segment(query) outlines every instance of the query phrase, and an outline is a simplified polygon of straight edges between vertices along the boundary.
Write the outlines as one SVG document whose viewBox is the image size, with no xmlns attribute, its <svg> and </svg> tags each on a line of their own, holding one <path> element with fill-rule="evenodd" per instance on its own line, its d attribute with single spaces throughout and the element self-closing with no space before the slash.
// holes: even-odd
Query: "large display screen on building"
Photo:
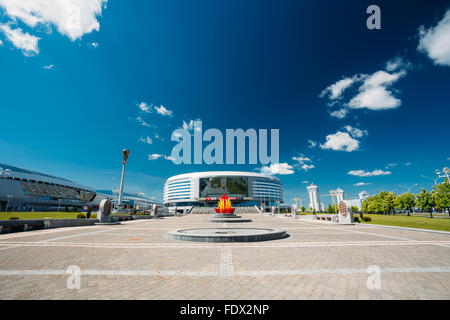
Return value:
<svg viewBox="0 0 450 320">
<path fill-rule="evenodd" d="M 227 176 L 218 177 L 214 177 L 200 178 L 200 197 L 207 197 L 222 196 L 224 193 L 228 196 L 239 196 L 248 197 L 248 177 L 225 177 Z"/>
</svg>

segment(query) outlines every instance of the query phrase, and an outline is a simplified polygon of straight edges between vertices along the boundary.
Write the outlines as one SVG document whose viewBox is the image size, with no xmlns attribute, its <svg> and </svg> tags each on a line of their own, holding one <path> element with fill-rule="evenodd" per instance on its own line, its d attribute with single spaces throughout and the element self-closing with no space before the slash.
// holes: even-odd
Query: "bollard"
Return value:
<svg viewBox="0 0 450 320">
<path fill-rule="evenodd" d="M 50 229 L 52 224 L 52 221 L 49 219 L 44 219 L 44 229 Z"/>
</svg>

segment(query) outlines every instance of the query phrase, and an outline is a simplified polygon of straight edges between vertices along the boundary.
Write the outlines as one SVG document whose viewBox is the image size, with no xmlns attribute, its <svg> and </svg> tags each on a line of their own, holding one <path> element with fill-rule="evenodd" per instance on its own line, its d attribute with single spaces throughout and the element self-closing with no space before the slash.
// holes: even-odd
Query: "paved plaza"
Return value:
<svg viewBox="0 0 450 320">
<path fill-rule="evenodd" d="M 285 229 L 289 236 L 280 240 L 250 243 L 198 243 L 173 240 L 166 235 L 169 230 L 192 228 L 211 227 L 211 223 L 203 222 L 205 215 L 196 215 L 124 222 L 120 225 L 61 228 L 0 235 L 0 299 L 450 299 L 450 235 L 446 234 L 378 227 L 367 225 L 341 226 L 329 223 L 247 214 L 254 222 L 237 224 L 216 224 L 212 227 L 257 227 Z M 368 288 L 368 278 L 372 286 Z"/>
</svg>

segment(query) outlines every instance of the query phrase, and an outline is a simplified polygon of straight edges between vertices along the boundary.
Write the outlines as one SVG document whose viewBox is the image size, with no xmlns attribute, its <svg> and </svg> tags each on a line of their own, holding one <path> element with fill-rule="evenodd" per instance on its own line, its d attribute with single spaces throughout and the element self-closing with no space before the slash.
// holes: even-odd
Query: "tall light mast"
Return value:
<svg viewBox="0 0 450 320">
<path fill-rule="evenodd" d="M 119 209 L 119 211 L 122 206 L 123 195 L 124 177 L 125 173 L 125 169 L 127 162 L 128 157 L 130 153 L 130 150 L 123 149 L 122 154 L 123 152 L 123 156 L 122 165 L 123 163 L 122 171 L 120 187 L 118 205 Z"/>
</svg>

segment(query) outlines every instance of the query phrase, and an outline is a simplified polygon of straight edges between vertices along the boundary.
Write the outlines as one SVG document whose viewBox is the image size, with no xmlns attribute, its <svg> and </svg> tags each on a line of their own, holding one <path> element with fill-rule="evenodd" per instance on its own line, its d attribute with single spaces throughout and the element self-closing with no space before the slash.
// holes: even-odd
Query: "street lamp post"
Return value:
<svg viewBox="0 0 450 320">
<path fill-rule="evenodd" d="M 129 157 L 130 150 L 123 149 L 123 158 L 122 165 L 123 163 L 122 171 L 120 187 L 118 203 L 119 210 L 120 210 L 122 206 L 123 192 L 124 181 L 125 169 L 127 163 L 128 155 Z"/>
<path fill-rule="evenodd" d="M 435 180 L 435 185 L 437 185 L 437 180 L 440 178 L 446 178 L 448 182 L 449 180 L 450 169 L 447 167 L 445 167 L 444 166 L 442 174 L 440 170 L 436 169 L 435 174 L 436 172 L 437 176 Z"/>
<path fill-rule="evenodd" d="M 404 187 L 404 188 L 408 189 L 408 193 L 411 193 L 411 188 L 413 188 L 413 187 L 418 185 L 418 183 L 417 183 L 415 184 L 414 184 L 408 187 L 408 186 L 403 185 L 399 185 L 400 187 Z"/>
</svg>

